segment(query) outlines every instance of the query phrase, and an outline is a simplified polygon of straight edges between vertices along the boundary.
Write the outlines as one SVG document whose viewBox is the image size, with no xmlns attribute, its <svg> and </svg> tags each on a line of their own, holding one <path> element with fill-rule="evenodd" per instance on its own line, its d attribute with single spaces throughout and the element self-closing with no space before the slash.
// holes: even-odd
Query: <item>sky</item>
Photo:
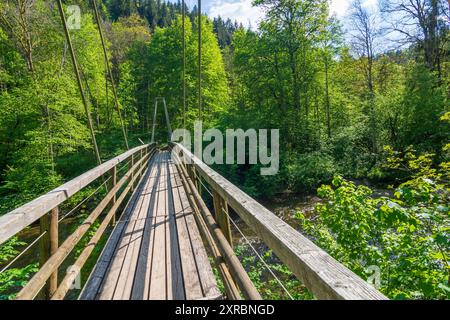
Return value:
<svg viewBox="0 0 450 320">
<path fill-rule="evenodd" d="M 256 28 L 259 20 L 263 17 L 262 9 L 252 6 L 252 0 L 202 0 L 202 11 L 207 13 L 211 17 L 216 17 L 220 15 L 223 18 L 229 18 L 233 21 L 237 20 L 245 26 L 251 26 L 252 28 Z M 331 0 L 330 9 L 330 14 L 335 14 L 339 19 L 343 19 L 348 11 L 351 0 Z M 376 6 L 378 0 L 364 0 L 362 5 L 369 7 Z M 193 5 L 197 3 L 197 0 L 185 0 L 189 7 L 193 7 Z"/>
</svg>

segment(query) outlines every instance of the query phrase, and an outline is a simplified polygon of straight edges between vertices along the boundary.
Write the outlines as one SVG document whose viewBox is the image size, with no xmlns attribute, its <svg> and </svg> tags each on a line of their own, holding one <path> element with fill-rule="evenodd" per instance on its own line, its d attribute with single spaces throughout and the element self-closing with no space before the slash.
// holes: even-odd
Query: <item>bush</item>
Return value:
<svg viewBox="0 0 450 320">
<path fill-rule="evenodd" d="M 393 299 L 442 299 L 450 297 L 450 289 L 448 285 L 450 269 L 448 263 L 450 221 L 448 201 L 449 197 L 448 187 L 438 183 L 438 177 L 434 180 L 420 176 L 400 185 L 393 198 L 373 198 L 371 190 L 364 186 L 358 186 L 337 176 L 333 180 L 332 186 L 326 185 L 319 188 L 318 193 L 325 203 L 317 205 L 315 219 L 306 218 L 301 212 L 296 215 L 301 222 L 304 231 L 312 237 L 317 244 L 360 276 L 365 279 L 370 266 L 376 266 L 380 271 L 380 291 Z"/>
<path fill-rule="evenodd" d="M 336 173 L 336 169 L 333 158 L 327 154 L 318 152 L 307 154 L 303 154 L 299 155 L 294 153 L 288 155 L 285 159 L 285 163 L 282 169 L 283 170 L 282 174 L 286 181 L 288 188 L 295 192 L 306 191 L 311 191 L 321 184 L 331 181 L 332 177 Z"/>
</svg>

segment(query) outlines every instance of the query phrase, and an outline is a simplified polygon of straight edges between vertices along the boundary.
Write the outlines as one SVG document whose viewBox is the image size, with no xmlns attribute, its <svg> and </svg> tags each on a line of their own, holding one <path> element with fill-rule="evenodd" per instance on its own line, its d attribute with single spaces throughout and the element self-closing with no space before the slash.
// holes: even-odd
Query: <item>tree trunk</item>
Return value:
<svg viewBox="0 0 450 320">
<path fill-rule="evenodd" d="M 325 103 L 327 122 L 327 132 L 328 138 L 331 138 L 331 128 L 330 109 L 329 90 L 328 70 L 328 57 L 325 57 Z"/>
</svg>

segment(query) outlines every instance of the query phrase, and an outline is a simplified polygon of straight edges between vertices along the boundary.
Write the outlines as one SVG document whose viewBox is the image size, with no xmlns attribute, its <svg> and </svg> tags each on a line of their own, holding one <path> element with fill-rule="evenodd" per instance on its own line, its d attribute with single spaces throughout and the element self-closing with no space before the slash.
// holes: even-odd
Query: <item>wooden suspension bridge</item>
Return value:
<svg viewBox="0 0 450 320">
<path fill-rule="evenodd" d="M 61 0 L 57 0 L 58 7 L 78 86 L 88 122 L 98 166 L 38 198 L 0 217 L 0 245 L 30 226 L 39 222 L 40 228 L 39 236 L 1 271 L 7 270 L 27 249 L 39 242 L 39 269 L 17 295 L 16 299 L 65 299 L 84 270 L 91 270 L 77 298 L 88 300 L 98 299 L 137 300 L 162 299 L 262 299 L 234 251 L 230 223 L 238 227 L 230 217 L 230 211 L 235 212 L 293 273 L 317 299 L 387 299 L 383 295 L 297 231 L 209 167 L 180 144 L 172 142 L 162 151 L 154 142 L 158 97 L 155 106 L 151 143 L 133 148 L 102 164 L 97 144 L 75 52 L 73 48 Z M 62 222 L 94 194 L 100 199 L 84 220 L 70 235 L 63 237 L 60 228 Z M 122 128 L 125 144 L 128 150 L 128 141 L 109 63 L 96 2 L 92 1 L 108 72 L 111 81 L 115 104 Z M 186 97 L 185 69 L 186 61 L 184 20 L 185 6 L 183 0 L 183 125 L 185 121 Z M 201 94 L 201 28 L 198 28 L 198 85 L 199 119 L 202 111 Z M 89 188 L 96 188 L 94 192 L 66 214 L 67 203 Z M 171 130 L 166 104 L 162 97 L 169 137 Z M 204 199 L 205 190 L 211 194 L 213 204 L 210 209 Z M 220 292 L 215 274 L 219 274 L 224 290 Z M 201 1 L 198 0 L 198 21 L 201 21 Z M 67 260 L 72 263 L 66 273 Z M 101 254 L 95 253 L 101 247 Z"/>
<path fill-rule="evenodd" d="M 216 172 L 178 143 L 173 143 L 164 150 L 158 150 L 156 145 L 152 143 L 134 148 L 102 164 L 40 197 L 0 217 L 0 245 L 35 222 L 40 220 L 40 269 L 18 294 L 17 299 L 45 298 L 50 299 L 64 299 L 110 225 L 114 226 L 83 287 L 78 299 L 119 299 L 132 300 L 167 299 L 262 299 L 233 250 L 229 211 L 233 210 L 299 279 L 317 299 L 386 299 L 383 295 L 301 234 Z M 81 225 L 61 243 L 59 243 L 60 207 L 69 199 L 85 188 L 96 183 L 110 187 L 106 193 Z M 61 266 L 80 242 L 87 237 L 87 241 L 69 271 L 61 270 Z M 202 196 L 207 186 L 213 197 L 213 210 L 209 209 Z M 219 291 L 212 269 L 217 269 L 224 286 L 224 292 Z M 123 175 L 118 174 L 123 168 L 127 169 Z"/>
</svg>

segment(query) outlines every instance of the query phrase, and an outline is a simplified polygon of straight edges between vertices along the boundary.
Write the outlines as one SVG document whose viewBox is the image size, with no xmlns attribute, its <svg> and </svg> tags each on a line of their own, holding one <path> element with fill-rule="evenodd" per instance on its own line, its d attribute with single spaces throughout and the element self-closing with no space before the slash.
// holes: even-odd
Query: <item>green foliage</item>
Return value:
<svg viewBox="0 0 450 320">
<path fill-rule="evenodd" d="M 172 126 L 181 125 L 182 121 L 182 115 L 179 102 L 182 96 L 182 60 L 180 55 L 182 50 L 182 24 L 181 17 L 177 15 L 177 18 L 169 28 L 156 28 L 147 49 L 146 63 L 141 70 L 138 66 L 137 71 L 142 70 L 146 76 L 135 76 L 143 81 L 139 86 L 149 90 L 148 94 L 152 106 L 156 97 L 165 97 L 167 102 L 170 116 L 172 120 Z M 228 91 L 225 72 L 219 47 L 215 36 L 212 30 L 212 23 L 204 17 L 201 24 L 202 32 L 202 96 L 203 118 L 207 125 L 216 115 L 222 112 L 227 105 L 228 99 L 227 95 Z M 188 124 L 191 124 L 198 113 L 198 95 L 197 66 L 198 56 L 197 52 L 198 42 L 196 35 L 197 25 L 192 26 L 189 20 L 186 20 L 186 76 L 186 84 L 189 94 L 187 98 L 187 108 L 189 112 L 187 116 Z M 138 64 L 142 59 L 142 55 L 136 56 L 131 60 Z M 147 84 L 151 84 L 148 89 Z"/>
<path fill-rule="evenodd" d="M 281 174 L 286 175 L 287 184 L 290 189 L 296 192 L 305 191 L 309 192 L 313 190 L 322 183 L 330 181 L 336 171 L 335 163 L 332 157 L 324 153 L 316 152 L 305 154 L 299 154 L 291 153 L 286 156 L 286 163 L 284 170 Z"/>
<path fill-rule="evenodd" d="M 399 185 L 393 198 L 386 197 L 374 198 L 371 191 L 368 187 L 356 185 L 337 176 L 333 180 L 333 186 L 323 185 L 318 191 L 319 196 L 324 199 L 325 203 L 317 205 L 314 219 L 306 218 L 301 212 L 296 215 L 301 222 L 303 230 L 313 238 L 316 243 L 363 278 L 367 278 L 367 267 L 373 265 L 381 269 L 381 291 L 391 298 L 398 299 L 440 299 L 449 297 L 447 290 L 450 269 L 448 263 L 450 221 L 448 204 L 449 196 L 448 186 L 440 184 L 437 180 L 430 180 L 423 175 Z"/>
<path fill-rule="evenodd" d="M 11 268 L 6 270 L 0 274 L 0 300 L 13 299 L 18 288 L 24 287 L 30 276 L 38 270 L 37 264 L 30 264 L 23 268 Z M 16 237 L 13 237 L 0 246 L 0 265 L 8 263 L 12 259 L 19 253 L 18 248 L 22 247 L 27 244 L 23 242 Z"/>
<path fill-rule="evenodd" d="M 38 271 L 37 264 L 31 264 L 23 268 L 17 268 L 9 269 L 0 274 L 0 300 L 5 300 L 14 299 L 17 293 L 10 293 L 12 292 L 16 292 L 23 287 L 24 287 L 31 275 Z"/>
<path fill-rule="evenodd" d="M 447 88 L 438 84 L 439 80 L 434 73 L 433 73 L 424 66 L 419 64 L 413 64 L 406 80 L 406 84 L 403 101 L 403 116 L 405 120 L 401 133 L 403 141 L 403 145 L 408 145 L 413 144 L 420 147 L 425 150 L 430 148 L 440 146 L 445 136 L 442 136 L 443 132 L 441 131 L 442 125 L 438 119 L 446 109 L 446 94 Z"/>
<path fill-rule="evenodd" d="M 17 247 L 27 244 L 21 241 L 16 237 L 13 237 L 0 246 L 0 263 L 4 263 L 15 257 L 19 252 L 17 251 Z"/>
</svg>

